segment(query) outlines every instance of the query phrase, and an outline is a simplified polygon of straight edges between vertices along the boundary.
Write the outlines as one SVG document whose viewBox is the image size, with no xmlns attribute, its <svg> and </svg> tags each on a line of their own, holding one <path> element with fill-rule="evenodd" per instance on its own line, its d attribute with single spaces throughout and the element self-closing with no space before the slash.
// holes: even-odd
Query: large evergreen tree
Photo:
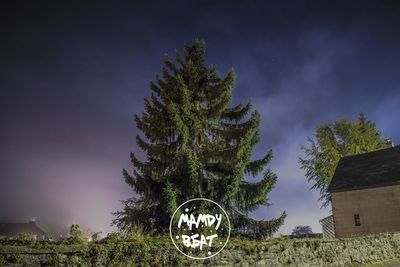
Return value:
<svg viewBox="0 0 400 267">
<path fill-rule="evenodd" d="M 384 140 L 382 140 L 381 135 L 375 124 L 371 121 L 367 119 L 365 115 L 361 113 L 357 121 L 350 121 L 346 119 L 340 119 L 328 124 L 323 124 L 318 127 L 313 138 L 308 138 L 309 147 L 301 146 L 306 156 L 299 159 L 301 166 L 306 172 L 306 177 L 307 181 L 312 183 L 312 189 L 319 190 L 322 207 L 326 207 L 330 202 L 330 196 L 327 190 L 333 176 L 338 163 L 341 157 L 360 154 L 384 148 Z"/>
<path fill-rule="evenodd" d="M 273 155 L 269 150 L 263 158 L 256 160 L 251 159 L 252 150 L 259 141 L 260 114 L 256 111 L 251 112 L 251 103 L 228 108 L 235 83 L 235 73 L 231 70 L 224 79 L 219 76 L 215 66 L 205 66 L 205 44 L 200 41 L 195 41 L 191 44 L 184 47 L 183 55 L 176 51 L 176 64 L 166 56 L 161 77 L 156 76 L 156 81 L 150 83 L 151 97 L 144 99 L 145 110 L 141 116 L 135 116 L 136 126 L 144 134 L 136 137 L 137 145 L 147 154 L 147 160 L 141 161 L 131 152 L 131 160 L 135 170 L 131 174 L 124 170 L 123 174 L 126 182 L 134 189 L 137 196 L 126 201 L 124 210 L 116 213 L 115 224 L 122 229 L 133 224 L 141 224 L 145 226 L 168 229 L 169 221 L 172 214 L 181 203 L 193 198 L 201 197 L 213 200 L 223 206 L 228 213 L 236 233 L 263 235 L 272 235 L 284 221 L 285 212 L 279 218 L 268 221 L 255 221 L 247 215 L 261 205 L 268 205 L 268 193 L 273 187 L 278 177 L 268 169 L 264 170 Z M 262 173 L 262 180 L 253 183 L 245 180 L 246 175 L 255 177 Z"/>
</svg>

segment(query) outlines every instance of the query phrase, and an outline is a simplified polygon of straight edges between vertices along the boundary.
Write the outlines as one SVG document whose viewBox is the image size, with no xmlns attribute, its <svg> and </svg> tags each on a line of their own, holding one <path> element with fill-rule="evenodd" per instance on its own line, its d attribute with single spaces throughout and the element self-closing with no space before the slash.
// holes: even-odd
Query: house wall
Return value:
<svg viewBox="0 0 400 267">
<path fill-rule="evenodd" d="M 346 237 L 354 235 L 385 232 L 393 232 L 400 231 L 400 185 L 395 185 L 391 186 L 381 187 L 366 189 L 331 193 L 332 203 L 332 208 L 334 219 L 336 237 Z M 355 226 L 354 214 L 358 214 L 360 219 L 360 226 Z"/>
<path fill-rule="evenodd" d="M 320 220 L 320 223 L 322 227 L 323 237 L 326 238 L 334 238 L 335 236 L 335 231 L 334 224 L 333 215 L 331 215 L 327 217 Z"/>
</svg>

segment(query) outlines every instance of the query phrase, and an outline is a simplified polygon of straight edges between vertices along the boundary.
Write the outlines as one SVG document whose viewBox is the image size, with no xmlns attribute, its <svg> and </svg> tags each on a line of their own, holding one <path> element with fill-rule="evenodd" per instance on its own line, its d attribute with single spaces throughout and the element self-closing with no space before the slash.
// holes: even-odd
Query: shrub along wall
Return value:
<svg viewBox="0 0 400 267">
<path fill-rule="evenodd" d="M 177 252 L 167 237 L 159 238 L 143 238 L 139 240 L 121 241 L 106 243 L 99 242 L 86 244 L 57 244 L 49 242 L 40 242 L 30 241 L 22 244 L 14 241 L 0 241 L 0 266 L 126 266 L 357 266 L 383 260 L 400 257 L 400 233 L 398 234 L 384 234 L 342 239 L 287 239 L 277 238 L 267 241 L 249 241 L 237 239 L 232 239 L 227 246 L 219 255 L 207 260 L 190 260 Z"/>
</svg>

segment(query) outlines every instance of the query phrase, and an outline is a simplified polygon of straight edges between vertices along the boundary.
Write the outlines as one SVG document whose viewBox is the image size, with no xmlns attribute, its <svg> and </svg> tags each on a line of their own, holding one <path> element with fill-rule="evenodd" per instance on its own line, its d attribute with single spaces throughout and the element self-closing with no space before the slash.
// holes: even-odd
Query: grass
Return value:
<svg viewBox="0 0 400 267">
<path fill-rule="evenodd" d="M 389 267 L 400 266 L 400 259 L 389 259 L 391 260 L 386 260 L 373 263 L 372 264 L 364 265 L 364 267 Z"/>
</svg>

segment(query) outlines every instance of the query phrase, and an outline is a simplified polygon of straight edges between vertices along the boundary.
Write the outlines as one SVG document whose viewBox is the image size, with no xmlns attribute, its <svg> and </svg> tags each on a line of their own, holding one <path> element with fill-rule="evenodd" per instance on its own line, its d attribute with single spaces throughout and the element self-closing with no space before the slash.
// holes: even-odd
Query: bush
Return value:
<svg viewBox="0 0 400 267">
<path fill-rule="evenodd" d="M 88 243 L 87 242 L 88 240 L 86 235 L 81 231 L 80 226 L 76 224 L 72 224 L 70 228 L 70 236 L 68 239 L 69 243 L 76 244 Z"/>
<path fill-rule="evenodd" d="M 138 241 L 140 242 L 144 242 L 145 239 L 148 235 L 145 231 L 142 225 L 134 225 L 125 232 L 125 239 Z"/>
<path fill-rule="evenodd" d="M 120 233 L 118 232 L 112 232 L 108 234 L 107 235 L 105 238 L 101 240 L 101 242 L 109 244 L 116 243 L 121 240 L 122 240 L 122 237 Z"/>
<path fill-rule="evenodd" d="M 101 232 L 96 232 L 91 235 L 91 239 L 94 243 L 95 242 L 99 241 L 99 239 Z"/>
</svg>

